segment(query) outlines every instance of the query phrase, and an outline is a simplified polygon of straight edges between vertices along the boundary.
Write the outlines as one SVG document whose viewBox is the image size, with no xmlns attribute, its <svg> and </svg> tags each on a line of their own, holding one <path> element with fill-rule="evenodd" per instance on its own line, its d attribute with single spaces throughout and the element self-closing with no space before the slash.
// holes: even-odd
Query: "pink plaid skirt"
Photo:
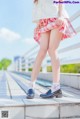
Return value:
<svg viewBox="0 0 80 119">
<path fill-rule="evenodd" d="M 41 44 L 40 43 L 40 39 L 41 33 L 43 33 L 56 28 L 60 31 L 59 32 L 63 33 L 62 34 L 62 40 L 66 38 L 69 38 L 76 34 L 76 32 L 70 22 L 68 18 L 65 18 L 65 20 L 66 22 L 60 26 L 61 25 L 56 25 L 56 23 L 55 22 L 57 18 L 49 18 L 45 19 L 40 19 L 40 20 L 37 27 L 34 29 L 34 40 L 38 42 L 37 43 Z"/>
</svg>

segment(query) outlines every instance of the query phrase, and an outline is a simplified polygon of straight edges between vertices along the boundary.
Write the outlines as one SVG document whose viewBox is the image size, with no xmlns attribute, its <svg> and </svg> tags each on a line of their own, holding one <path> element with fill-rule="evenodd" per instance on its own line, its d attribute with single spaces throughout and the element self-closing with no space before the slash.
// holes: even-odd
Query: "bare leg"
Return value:
<svg viewBox="0 0 80 119">
<path fill-rule="evenodd" d="M 62 37 L 62 33 L 59 32 L 58 29 L 54 29 L 56 30 L 51 30 L 50 36 L 49 47 L 48 51 L 49 55 L 51 58 L 52 67 L 53 73 L 53 82 L 56 83 L 60 83 L 60 64 L 59 59 L 57 53 L 57 49 L 60 43 Z"/>
<path fill-rule="evenodd" d="M 34 85 L 32 84 L 36 81 L 37 77 L 38 74 L 40 70 L 41 64 L 46 54 L 48 49 L 49 39 L 50 35 L 50 31 L 47 31 L 49 32 L 43 33 L 41 34 L 40 45 L 40 49 L 36 58 L 35 63 L 34 63 L 32 72 L 31 77 L 32 86 Z"/>
<path fill-rule="evenodd" d="M 39 95 L 41 96 L 39 97 L 46 98 L 53 98 L 51 97 L 61 98 L 62 96 L 62 92 L 60 88 L 60 64 L 59 59 L 57 53 L 57 49 L 60 43 L 62 37 L 62 33 L 59 32 L 58 29 L 53 29 L 52 31 L 51 29 L 49 43 L 48 51 L 50 58 L 51 56 L 51 60 L 53 75 L 53 82 L 51 88 L 50 90 L 49 88 L 49 91 L 47 93 Z"/>
</svg>

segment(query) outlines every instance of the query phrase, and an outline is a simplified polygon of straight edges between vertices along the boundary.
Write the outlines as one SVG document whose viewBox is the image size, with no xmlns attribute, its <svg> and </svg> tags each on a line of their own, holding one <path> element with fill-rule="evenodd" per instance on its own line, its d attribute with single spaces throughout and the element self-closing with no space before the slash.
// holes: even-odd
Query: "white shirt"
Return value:
<svg viewBox="0 0 80 119">
<path fill-rule="evenodd" d="M 58 6 L 59 4 L 52 2 L 55 0 L 38 0 L 38 3 L 34 3 L 33 5 L 32 18 L 32 22 L 37 22 L 41 19 L 48 18 L 58 17 Z M 63 14 L 62 12 L 63 16 L 64 17 L 69 18 L 69 17 L 66 10 L 65 11 L 65 6 L 63 5 L 64 6 L 63 9 Z"/>
</svg>

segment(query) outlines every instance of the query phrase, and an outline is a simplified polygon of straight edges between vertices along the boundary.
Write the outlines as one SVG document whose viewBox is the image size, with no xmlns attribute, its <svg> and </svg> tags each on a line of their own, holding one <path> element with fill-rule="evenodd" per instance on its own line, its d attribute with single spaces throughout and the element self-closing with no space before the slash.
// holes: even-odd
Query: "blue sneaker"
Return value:
<svg viewBox="0 0 80 119">
<path fill-rule="evenodd" d="M 35 91 L 33 89 L 29 89 L 27 93 L 27 99 L 33 99 L 35 95 Z"/>
</svg>

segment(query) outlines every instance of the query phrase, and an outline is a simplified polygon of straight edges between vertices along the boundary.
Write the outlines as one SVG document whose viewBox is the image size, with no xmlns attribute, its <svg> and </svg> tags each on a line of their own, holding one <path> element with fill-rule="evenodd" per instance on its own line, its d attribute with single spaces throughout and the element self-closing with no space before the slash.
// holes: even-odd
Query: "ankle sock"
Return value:
<svg viewBox="0 0 80 119">
<path fill-rule="evenodd" d="M 29 88 L 30 88 L 34 89 L 35 87 L 35 80 L 34 82 L 30 82 Z"/>
<path fill-rule="evenodd" d="M 52 92 L 54 92 L 60 89 L 60 83 L 53 83 L 51 88 Z"/>
</svg>

